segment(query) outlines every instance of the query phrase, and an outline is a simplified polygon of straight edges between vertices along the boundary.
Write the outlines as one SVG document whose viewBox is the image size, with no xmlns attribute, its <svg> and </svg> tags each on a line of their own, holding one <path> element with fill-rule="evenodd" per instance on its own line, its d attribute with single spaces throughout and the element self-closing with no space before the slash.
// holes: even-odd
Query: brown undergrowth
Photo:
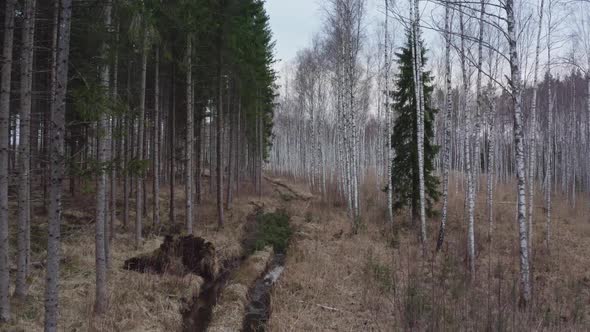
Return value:
<svg viewBox="0 0 590 332">
<path fill-rule="evenodd" d="M 416 230 L 406 213 L 397 214 L 394 228 L 386 225 L 385 195 L 375 190 L 378 186 L 370 176 L 363 187 L 363 222 L 358 235 L 352 235 L 345 205 L 340 202 L 322 202 L 317 200 L 294 209 L 295 240 L 288 252 L 285 272 L 275 287 L 272 297 L 272 315 L 269 325 L 272 331 L 332 330 L 336 331 L 447 330 L 483 330 L 506 331 L 539 330 L 586 330 L 590 328 L 590 273 L 587 268 L 590 255 L 590 228 L 588 204 L 582 204 L 589 197 L 581 197 L 574 210 L 562 197 L 555 198 L 553 232 L 550 252 L 544 246 L 545 214 L 541 207 L 535 210 L 535 232 L 533 238 L 533 277 L 534 301 L 527 310 L 518 309 L 518 253 L 514 185 L 500 184 L 496 191 L 492 240 L 488 239 L 488 226 L 485 199 L 485 179 L 481 183 L 481 193 L 477 200 L 476 217 L 477 271 L 473 279 L 467 273 L 466 248 L 466 227 L 461 186 L 455 186 L 454 178 L 451 183 L 448 232 L 443 250 L 435 256 L 434 251 L 439 224 L 439 218 L 431 219 L 428 226 L 429 246 L 426 256 L 422 256 Z M 535 206 L 542 206 L 541 193 L 537 193 Z"/>
<path fill-rule="evenodd" d="M 184 219 L 184 193 L 180 184 L 175 191 L 176 216 L 172 224 L 169 220 L 169 190 L 163 186 L 160 198 L 162 227 L 153 226 L 151 209 L 152 195 L 148 190 L 148 208 L 144 220 L 144 241 L 141 249 L 135 250 L 132 232 L 135 219 L 135 199 L 130 199 L 129 224 L 126 230 L 123 226 L 123 195 L 118 195 L 118 211 L 114 237 L 111 249 L 111 268 L 108 273 L 109 305 L 108 310 L 104 316 L 96 318 L 93 312 L 95 285 L 94 221 L 94 205 L 92 192 L 79 193 L 73 198 L 68 195 L 64 197 L 65 204 L 63 216 L 60 276 L 60 309 L 59 326 L 62 331 L 178 331 L 182 329 L 182 312 L 192 296 L 200 291 L 205 280 L 194 274 L 184 274 L 166 273 L 160 274 L 140 273 L 124 269 L 124 262 L 130 258 L 150 254 L 160 247 L 165 233 L 183 229 Z M 246 217 L 259 205 L 273 206 L 272 189 L 265 189 L 260 198 L 255 194 L 250 185 L 243 185 L 231 208 L 226 211 L 226 223 L 222 231 L 218 230 L 214 195 L 207 192 L 209 187 L 205 181 L 203 199 L 195 214 L 195 234 L 212 243 L 220 262 L 242 255 L 241 239 L 244 232 Z M 47 217 L 41 213 L 33 214 L 32 229 L 33 270 L 30 279 L 29 296 L 23 304 L 13 302 L 13 320 L 7 325 L 2 326 L 0 330 L 17 331 L 41 331 L 43 327 L 45 272 L 44 266 L 47 240 Z M 41 199 L 35 199 L 33 209 L 40 212 Z M 16 225 L 11 231 L 11 238 L 16 238 Z M 15 213 L 16 208 L 13 204 L 11 212 Z M 14 239 L 12 249 L 16 248 Z"/>
<path fill-rule="evenodd" d="M 260 197 L 249 184 L 243 186 L 231 209 L 226 211 L 226 226 L 221 230 L 217 229 L 214 194 L 207 194 L 209 186 L 204 185 L 203 203 L 196 210 L 195 234 L 212 243 L 220 261 L 243 255 L 241 240 L 247 231 L 246 220 L 253 210 L 262 208 L 266 211 L 285 210 L 291 217 L 293 236 L 287 254 L 285 270 L 271 294 L 272 312 L 268 326 L 271 331 L 385 331 L 409 329 L 414 330 L 573 330 L 589 330 L 590 273 L 588 269 L 590 253 L 590 207 L 587 196 L 579 195 L 575 208 L 558 194 L 554 201 L 554 221 L 550 252 L 544 245 L 545 222 L 543 208 L 536 208 L 533 254 L 533 277 L 534 301 L 528 310 L 518 310 L 518 255 L 514 184 L 498 185 L 495 196 L 493 237 L 489 242 L 484 179 L 476 208 L 477 272 L 473 279 L 466 273 L 466 229 L 462 186 L 451 180 L 448 234 L 442 252 L 437 255 L 433 253 L 439 218 L 429 220 L 429 248 L 426 258 L 422 256 L 416 230 L 410 223 L 406 213 L 397 214 L 393 229 L 386 224 L 385 195 L 378 190 L 379 186 L 369 175 L 362 189 L 362 227 L 353 235 L 345 204 L 334 195 L 324 201 L 318 193 L 311 194 L 306 184 L 292 179 L 279 179 L 288 189 L 265 180 Z M 75 201 L 68 197 L 64 215 L 60 297 L 60 328 L 67 331 L 156 331 L 181 329 L 183 300 L 198 292 L 204 280 L 196 276 L 152 275 L 123 270 L 123 264 L 126 259 L 154 251 L 162 242 L 151 222 L 151 211 L 146 215 L 145 224 L 148 232 L 141 250 L 134 250 L 132 235 L 120 227 L 122 216 L 119 212 L 112 250 L 112 267 L 109 273 L 109 310 L 103 318 L 93 316 L 94 288 L 94 228 L 92 194 L 78 195 Z M 30 295 L 25 304 L 14 303 L 14 320 L 3 328 L 12 331 L 39 331 L 43 325 L 44 259 L 46 216 L 35 214 L 32 225 L 33 271 L 31 277 Z M 184 223 L 184 194 L 179 185 L 176 195 L 176 224 Z M 160 198 L 162 206 L 162 222 L 168 223 L 168 192 L 166 187 Z M 542 206 L 542 194 L 537 192 L 535 206 Z M 135 217 L 131 201 L 130 229 Z"/>
</svg>

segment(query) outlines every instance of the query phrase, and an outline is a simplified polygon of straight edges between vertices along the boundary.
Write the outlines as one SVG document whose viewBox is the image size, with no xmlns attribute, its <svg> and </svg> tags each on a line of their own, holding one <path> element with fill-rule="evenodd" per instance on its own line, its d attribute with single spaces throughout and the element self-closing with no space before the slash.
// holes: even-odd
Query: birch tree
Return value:
<svg viewBox="0 0 590 332">
<path fill-rule="evenodd" d="M 385 94 L 385 100 L 386 140 L 386 165 L 387 173 L 386 171 L 387 181 L 387 204 L 388 220 L 390 224 L 393 224 L 393 186 L 392 169 L 393 153 L 389 138 L 392 136 L 392 112 L 389 105 L 390 92 L 389 89 L 389 76 L 390 72 L 389 53 L 389 9 L 389 0 L 385 0 L 385 20 L 384 43 L 384 72 Z"/>
<path fill-rule="evenodd" d="M 466 63 L 466 56 L 467 52 L 465 48 L 465 38 L 466 34 L 464 26 L 464 15 L 462 11 L 459 16 L 461 37 L 460 48 L 461 61 L 462 83 L 463 93 L 461 101 L 461 107 L 464 113 L 465 119 L 464 153 L 465 163 L 465 170 L 467 178 L 467 190 L 466 197 L 468 225 L 467 242 L 469 269 L 471 274 L 471 278 L 475 278 L 475 191 L 475 187 L 473 170 L 471 148 L 471 141 L 472 135 L 471 130 L 471 115 L 469 101 L 470 94 L 469 87 L 470 83 L 468 69 Z"/>
<path fill-rule="evenodd" d="M 419 198 L 421 237 L 423 252 L 426 252 L 427 231 L 426 218 L 425 195 L 424 160 L 424 96 L 422 80 L 423 73 L 422 60 L 422 47 L 420 39 L 420 13 L 419 0 L 414 0 L 414 7 L 413 11 L 414 15 L 413 27 L 414 39 L 413 53 L 414 61 L 413 65 L 415 72 L 414 77 L 416 98 L 417 126 L 417 141 L 419 173 Z"/>
<path fill-rule="evenodd" d="M 446 46 L 445 47 L 445 95 L 444 132 L 443 159 L 443 177 L 442 181 L 443 189 L 443 201 L 441 222 L 439 232 L 437 243 L 437 251 L 441 249 L 444 241 L 446 226 L 448 215 L 448 197 L 449 175 L 451 164 L 450 156 L 451 152 L 452 110 L 452 98 L 451 53 L 451 6 L 447 5 L 445 8 L 445 21 L 444 30 Z"/>
<path fill-rule="evenodd" d="M 520 305 L 527 306 L 531 300 L 532 294 L 531 295 L 530 273 L 526 211 L 526 186 L 525 169 L 522 101 L 521 78 L 517 45 L 517 36 L 514 9 L 514 0 L 507 0 L 503 6 L 506 12 L 507 28 L 507 35 L 509 47 L 509 51 L 510 79 L 509 83 L 512 100 L 514 107 L 514 132 L 517 185 L 518 192 L 517 199 L 517 220 L 519 232 L 520 266 Z"/>
<path fill-rule="evenodd" d="M 544 0 L 541 0 L 539 7 L 539 20 L 537 30 L 534 65 L 533 84 L 532 88 L 533 90 L 531 104 L 530 127 L 531 132 L 529 146 L 530 150 L 529 155 L 529 167 L 528 171 L 529 179 L 529 207 L 528 234 L 529 256 L 532 260 L 533 234 L 534 234 L 533 225 L 534 200 L 535 184 L 536 159 L 537 129 L 537 105 L 538 83 L 539 59 L 541 44 L 541 35 L 543 23 L 544 4 Z"/>
</svg>

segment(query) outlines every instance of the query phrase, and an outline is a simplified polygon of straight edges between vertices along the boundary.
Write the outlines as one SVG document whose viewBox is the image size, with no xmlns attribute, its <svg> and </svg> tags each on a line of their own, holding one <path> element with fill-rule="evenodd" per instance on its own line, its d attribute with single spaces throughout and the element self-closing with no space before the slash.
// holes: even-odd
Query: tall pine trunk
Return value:
<svg viewBox="0 0 590 332">
<path fill-rule="evenodd" d="M 169 190 L 170 194 L 169 201 L 170 208 L 169 209 L 169 224 L 172 225 L 175 223 L 175 157 L 176 159 L 175 150 L 175 142 L 176 136 L 175 132 L 176 122 L 175 118 L 176 104 L 175 100 L 176 91 L 175 82 L 176 84 L 175 75 L 175 68 L 172 64 L 171 86 L 170 103 L 171 103 L 170 108 L 169 114 L 170 122 L 170 137 L 169 141 L 170 147 L 170 169 Z"/>
<path fill-rule="evenodd" d="M 216 138 L 216 170 L 217 192 L 218 227 L 221 228 L 224 226 L 223 195 L 223 152 L 222 148 L 223 142 L 223 94 L 224 80 L 222 68 L 222 30 L 220 28 L 218 44 L 218 59 L 217 78 L 218 82 L 217 101 Z"/>
<path fill-rule="evenodd" d="M 146 28 L 144 27 L 142 44 L 141 47 L 141 79 L 139 113 L 138 122 L 137 153 L 136 158 L 138 161 L 143 160 L 144 134 L 144 127 L 146 96 L 147 70 L 147 55 L 148 51 L 147 40 L 148 38 Z M 135 234 L 135 245 L 137 249 L 141 246 L 142 238 L 143 201 L 143 171 L 142 169 L 136 177 L 136 211 Z"/>
<path fill-rule="evenodd" d="M 0 95 L 0 321 L 5 322 L 10 319 L 9 284 L 10 278 L 8 223 L 8 179 L 9 139 L 10 105 L 12 62 L 14 27 L 14 21 L 16 0 L 7 0 L 5 4 L 4 32 L 2 57 L 3 59 L 2 65 Z"/>
<path fill-rule="evenodd" d="M 47 257 L 47 270 L 45 300 L 45 332 L 51 332 L 57 331 L 58 311 L 59 275 L 60 247 L 60 229 L 62 209 L 62 186 L 65 166 L 64 162 L 65 158 L 64 138 L 65 132 L 66 95 L 67 91 L 71 20 L 72 6 L 72 0 L 61 0 L 60 7 L 60 21 L 58 33 L 56 71 L 56 83 L 55 94 L 52 98 L 51 117 L 52 126 L 51 131 L 51 181 L 48 238 Z"/>
<path fill-rule="evenodd" d="M 30 226 L 30 135 L 31 115 L 34 42 L 35 18 L 35 0 L 27 0 L 25 3 L 24 18 L 22 37 L 21 61 L 20 65 L 21 73 L 20 93 L 19 134 L 18 157 L 19 167 L 18 212 L 18 254 L 15 295 L 22 300 L 26 295 L 27 289 L 26 280 L 28 272 L 29 259 L 27 236 Z"/>
<path fill-rule="evenodd" d="M 161 127 L 160 120 L 160 71 L 159 67 L 160 63 L 160 50 L 156 48 L 154 82 L 154 129 L 153 156 L 154 160 L 153 171 L 153 191 L 154 195 L 153 210 L 153 221 L 154 225 L 159 226 L 160 224 L 160 155 L 161 142 L 160 127 Z"/>
<path fill-rule="evenodd" d="M 186 84 L 186 106 L 187 125 L 186 132 L 186 148 L 185 146 L 186 160 L 185 170 L 186 176 L 185 188 L 186 196 L 186 228 L 189 235 L 193 233 L 193 155 L 194 133 L 194 128 L 193 121 L 194 117 L 193 104 L 193 92 L 192 69 L 192 37 L 188 34 L 186 44 L 186 59 L 187 63 Z"/>
<path fill-rule="evenodd" d="M 96 289 L 94 310 L 96 314 L 101 315 L 105 313 L 107 306 L 107 256 L 108 237 L 106 233 L 108 222 L 107 207 L 107 173 L 104 167 L 108 161 L 110 147 L 109 124 L 108 114 L 104 113 L 99 115 L 100 117 L 97 128 L 98 138 L 98 159 L 100 167 L 98 177 L 98 183 L 96 197 L 95 247 L 96 281 Z M 103 61 L 102 65 L 100 82 L 104 94 L 110 93 L 110 85 L 109 81 L 110 75 L 110 65 L 108 59 L 109 46 L 107 41 L 103 41 L 102 52 Z M 111 14 L 112 4 L 109 0 L 105 3 L 104 22 L 105 27 L 110 30 L 112 21 Z"/>
</svg>

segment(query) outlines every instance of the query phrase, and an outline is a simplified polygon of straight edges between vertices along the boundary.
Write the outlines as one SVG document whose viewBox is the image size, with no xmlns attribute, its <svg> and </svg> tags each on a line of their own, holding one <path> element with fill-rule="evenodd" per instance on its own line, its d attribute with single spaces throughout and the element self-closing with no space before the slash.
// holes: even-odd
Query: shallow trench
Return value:
<svg viewBox="0 0 590 332">
<path fill-rule="evenodd" d="M 183 318 L 183 331 L 188 332 L 196 332 L 207 331 L 212 316 L 212 312 L 218 300 L 222 290 L 226 285 L 233 271 L 239 267 L 244 258 L 232 258 L 223 262 L 220 272 L 216 279 L 208 281 L 203 285 L 201 290 L 198 295 L 194 297 L 186 310 L 182 312 Z"/>
<path fill-rule="evenodd" d="M 266 331 L 267 323 L 271 314 L 271 304 L 270 300 L 272 288 L 284 270 L 285 258 L 285 254 L 275 254 L 267 270 L 267 273 L 259 278 L 249 292 L 248 297 L 250 302 L 248 304 L 246 308 L 246 313 L 244 319 L 242 331 L 247 332 L 255 332 Z"/>
</svg>

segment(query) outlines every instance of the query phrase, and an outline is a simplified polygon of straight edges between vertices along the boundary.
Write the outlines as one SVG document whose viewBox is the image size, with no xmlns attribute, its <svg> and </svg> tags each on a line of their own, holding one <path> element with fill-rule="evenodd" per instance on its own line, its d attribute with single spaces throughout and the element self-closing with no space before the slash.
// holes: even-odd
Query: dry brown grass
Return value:
<svg viewBox="0 0 590 332">
<path fill-rule="evenodd" d="M 93 312 L 95 285 L 94 236 L 94 213 L 93 195 L 89 194 L 77 194 L 75 200 L 67 196 L 62 229 L 62 256 L 60 274 L 60 331 L 176 331 L 182 328 L 181 308 L 186 305 L 193 295 L 198 293 L 203 283 L 202 277 L 194 276 L 179 277 L 167 274 L 161 275 L 143 274 L 122 269 L 125 259 L 152 252 L 161 245 L 161 238 L 152 234 L 154 230 L 150 208 L 144 219 L 146 238 L 141 250 L 135 250 L 133 236 L 121 227 L 122 213 L 118 217 L 116 236 L 111 249 L 112 257 L 112 267 L 108 274 L 109 308 L 104 317 L 95 317 Z M 213 243 L 220 261 L 242 255 L 240 240 L 243 234 L 246 217 L 255 208 L 250 202 L 259 200 L 247 186 L 230 210 L 226 210 L 226 226 L 221 232 L 217 231 L 217 222 L 215 202 L 210 195 L 203 195 L 204 201 L 199 207 L 195 221 L 195 235 L 201 236 Z M 14 318 L 10 325 L 2 326 L 2 330 L 15 331 L 39 331 L 43 329 L 43 304 L 45 281 L 45 269 L 40 268 L 32 270 L 30 293 L 25 304 L 13 303 Z M 41 215 L 34 215 L 33 222 L 32 246 L 40 249 L 33 256 L 33 262 L 44 262 L 46 239 L 46 218 Z M 184 223 L 184 193 L 180 184 L 175 190 L 176 223 Z M 168 188 L 162 188 L 161 202 L 162 222 L 168 224 L 169 198 Z M 135 201 L 131 198 L 129 218 L 131 232 L 135 219 Z M 152 194 L 148 191 L 148 205 L 152 200 Z M 117 205 L 122 209 L 122 194 Z M 266 198 L 272 195 L 264 192 Z"/>
<path fill-rule="evenodd" d="M 62 254 L 60 290 L 60 310 L 59 327 L 65 331 L 146 331 L 179 330 L 183 321 L 180 311 L 185 299 L 190 299 L 190 294 L 198 292 L 203 280 L 199 277 L 178 277 L 166 274 L 162 275 L 142 274 L 122 269 L 124 260 L 130 257 L 149 252 L 160 246 L 160 240 L 155 238 L 148 239 L 141 250 L 137 251 L 132 247 L 133 239 L 126 235 L 117 236 L 112 247 L 112 268 L 109 273 L 109 309 L 103 317 L 95 318 L 93 313 L 94 297 L 94 238 L 89 235 L 93 232 L 89 229 L 85 233 L 62 244 Z M 14 311 L 16 316 L 12 325 L 5 328 L 12 331 L 41 331 L 43 326 L 44 270 L 38 269 L 33 271 L 29 298 L 25 305 L 16 305 Z"/>
<path fill-rule="evenodd" d="M 416 229 L 408 225 L 406 214 L 396 216 L 395 235 L 386 224 L 385 195 L 377 191 L 378 185 L 368 176 L 362 189 L 363 225 L 354 236 L 344 203 L 333 199 L 322 201 L 317 194 L 312 195 L 304 182 L 282 179 L 284 183 L 306 200 L 290 198 L 287 191 L 265 182 L 262 195 L 258 196 L 250 185 L 244 185 L 232 208 L 226 212 L 226 227 L 218 232 L 214 195 L 203 195 L 204 200 L 197 210 L 195 233 L 213 243 L 220 261 L 242 255 L 240 240 L 244 235 L 247 216 L 259 205 L 270 211 L 284 208 L 291 216 L 295 236 L 288 251 L 285 270 L 272 293 L 272 313 L 269 326 L 272 331 L 386 331 L 406 329 L 428 330 L 590 330 L 590 273 L 588 269 L 590 253 L 589 197 L 580 195 L 575 209 L 562 197 L 555 197 L 553 239 L 550 253 L 544 247 L 544 211 L 536 209 L 534 245 L 534 302 L 529 311 L 518 310 L 518 256 L 514 185 L 499 185 L 496 193 L 494 242 L 487 241 L 488 227 L 483 193 L 486 181 L 481 181 L 482 195 L 478 197 L 476 214 L 477 274 L 472 282 L 466 273 L 466 229 L 461 186 L 451 185 L 448 234 L 443 251 L 435 257 L 422 258 Z M 95 318 L 92 312 L 94 299 L 94 245 L 92 212 L 84 207 L 93 206 L 90 194 L 69 205 L 67 211 L 69 221 L 64 229 L 60 303 L 60 329 L 68 331 L 146 331 L 179 330 L 182 324 L 181 307 L 203 285 L 200 278 L 149 275 L 123 270 L 123 260 L 154 250 L 161 243 L 158 238 L 148 236 L 141 251 L 134 250 L 132 237 L 119 228 L 112 250 L 113 262 L 109 277 L 109 310 L 103 318 Z M 43 313 L 44 269 L 35 269 L 31 277 L 30 297 L 26 303 L 14 307 L 15 318 L 11 325 L 2 327 L 11 331 L 36 331 L 42 329 Z M 248 287 L 231 285 L 224 291 L 226 302 L 244 298 Z M 33 235 L 33 245 L 45 248 L 43 217 L 37 216 L 32 224 L 41 226 Z M 184 191 L 178 185 L 176 194 L 177 224 L 184 221 Z M 214 310 L 232 312 L 236 324 L 243 309 L 238 305 L 228 305 Z M 168 188 L 161 195 L 163 223 L 168 223 Z M 434 218 L 429 224 L 429 241 L 433 249 L 439 220 Z M 42 261 L 43 251 L 33 257 L 33 262 Z M 537 205 L 542 206 L 541 193 L 536 193 Z M 144 223 L 151 224 L 151 212 Z M 134 220 L 133 203 L 130 222 Z"/>
<path fill-rule="evenodd" d="M 274 331 L 326 330 L 343 331 L 375 330 L 386 331 L 403 329 L 428 330 L 586 330 L 590 328 L 588 309 L 590 305 L 590 275 L 587 269 L 590 253 L 588 207 L 581 203 L 589 197 L 580 198 L 575 210 L 560 196 L 554 200 L 553 240 L 550 254 L 544 247 L 544 210 L 536 209 L 534 244 L 534 302 L 527 312 L 518 309 L 518 256 L 514 185 L 500 185 L 496 190 L 495 227 L 492 244 L 487 239 L 488 227 L 484 193 L 485 183 L 482 179 L 482 195 L 478 197 L 476 217 L 477 273 L 472 281 L 467 274 L 466 253 L 466 226 L 464 220 L 463 195 L 451 185 L 448 234 L 443 251 L 434 257 L 430 253 L 423 259 L 417 237 L 418 230 L 409 225 L 406 214 L 396 216 L 395 236 L 386 224 L 385 195 L 376 194 L 377 185 L 369 178 L 363 189 L 363 225 L 358 235 L 351 235 L 351 225 L 342 202 L 322 203 L 316 201 L 308 205 L 290 209 L 296 230 L 296 238 L 289 250 L 285 272 L 273 292 L 270 328 Z M 439 221 L 435 218 L 429 222 L 429 241 L 433 250 Z M 542 206 L 541 193 L 537 193 L 536 205 Z"/>
</svg>

